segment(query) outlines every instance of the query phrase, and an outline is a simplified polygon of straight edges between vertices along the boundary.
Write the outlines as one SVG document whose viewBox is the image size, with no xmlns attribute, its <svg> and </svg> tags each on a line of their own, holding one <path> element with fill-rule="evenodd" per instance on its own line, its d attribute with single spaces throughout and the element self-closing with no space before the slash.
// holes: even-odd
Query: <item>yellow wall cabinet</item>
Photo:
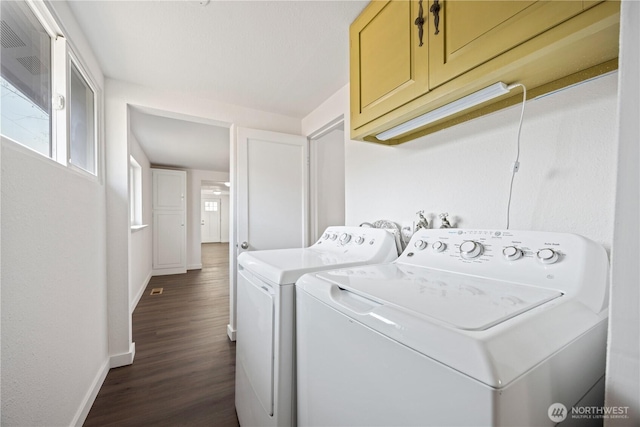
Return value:
<svg viewBox="0 0 640 427">
<path fill-rule="evenodd" d="M 509 84 L 518 82 L 526 85 L 533 97 L 616 68 L 617 64 L 619 21 L 619 1 L 568 0 L 532 1 L 391 0 L 371 2 L 350 27 L 351 95 L 351 138 L 376 142 L 375 135 L 412 118 L 460 98 L 499 81 Z M 478 107 L 383 143 L 398 144 L 515 103 L 520 96 L 506 96 L 489 104 Z M 418 24 L 423 23 L 421 32 Z"/>
<path fill-rule="evenodd" d="M 413 25 L 419 11 L 419 2 L 397 0 L 395 1 L 373 1 L 350 27 L 351 82 L 353 82 L 351 98 L 358 100 L 357 109 L 359 114 L 352 116 L 352 125 L 358 127 L 410 101 L 428 90 L 428 52 L 426 46 L 420 46 L 418 34 Z"/>
</svg>

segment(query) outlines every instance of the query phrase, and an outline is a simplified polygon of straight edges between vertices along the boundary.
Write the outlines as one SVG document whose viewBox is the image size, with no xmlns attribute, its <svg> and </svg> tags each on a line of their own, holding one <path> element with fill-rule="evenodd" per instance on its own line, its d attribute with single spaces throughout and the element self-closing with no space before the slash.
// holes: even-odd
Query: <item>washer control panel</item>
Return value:
<svg viewBox="0 0 640 427">
<path fill-rule="evenodd" d="M 489 278 L 558 289 L 580 287 L 580 280 L 590 280 L 588 271 L 597 270 L 597 275 L 602 276 L 602 270 L 608 271 L 608 258 L 602 246 L 577 234 L 531 231 L 496 230 L 445 229 L 427 229 L 416 232 L 396 263 L 406 264 Z"/>
<path fill-rule="evenodd" d="M 365 255 L 375 251 L 386 251 L 390 244 L 392 243 L 396 258 L 398 253 L 395 247 L 395 240 L 393 235 L 384 229 L 346 226 L 332 226 L 327 228 L 317 242 L 310 247 L 323 252 L 361 254 Z"/>
<path fill-rule="evenodd" d="M 560 233 L 474 230 L 451 230 L 447 231 L 435 230 L 426 230 L 416 233 L 402 256 L 410 258 L 421 252 L 444 255 L 463 262 L 469 262 L 484 263 L 492 261 L 497 258 L 504 262 L 514 262 L 531 258 L 544 265 L 549 265 L 561 262 L 566 253 Z M 333 235 L 326 237 L 335 239 Z M 435 263 L 440 262 L 434 258 Z M 351 237 L 346 237 L 346 242 Z M 341 236 L 340 241 L 344 241 Z"/>
</svg>

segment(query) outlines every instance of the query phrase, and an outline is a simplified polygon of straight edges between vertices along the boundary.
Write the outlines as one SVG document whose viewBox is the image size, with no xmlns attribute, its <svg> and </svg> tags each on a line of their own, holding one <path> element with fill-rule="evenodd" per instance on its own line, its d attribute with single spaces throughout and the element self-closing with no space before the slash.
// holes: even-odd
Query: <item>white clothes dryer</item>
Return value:
<svg viewBox="0 0 640 427">
<path fill-rule="evenodd" d="M 241 426 L 279 426 L 283 427 L 295 425 L 295 324 L 295 312 L 294 283 L 302 274 L 324 270 L 375 263 L 391 262 L 399 256 L 394 236 L 386 230 L 356 227 L 336 226 L 329 227 L 318 241 L 308 248 L 302 248 L 243 252 L 238 258 L 236 362 L 236 412 Z"/>
<path fill-rule="evenodd" d="M 545 426 L 572 421 L 574 405 L 602 406 L 608 311 L 608 257 L 601 245 L 573 234 L 519 231 L 447 229 L 418 231 L 396 262 L 303 275 L 296 284 L 298 413 L 299 426 Z"/>
</svg>

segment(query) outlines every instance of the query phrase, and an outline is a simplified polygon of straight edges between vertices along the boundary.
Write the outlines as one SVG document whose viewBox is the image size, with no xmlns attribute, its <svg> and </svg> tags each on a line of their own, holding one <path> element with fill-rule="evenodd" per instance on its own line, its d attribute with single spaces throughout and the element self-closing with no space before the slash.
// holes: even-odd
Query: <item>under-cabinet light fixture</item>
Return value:
<svg viewBox="0 0 640 427">
<path fill-rule="evenodd" d="M 376 135 L 376 138 L 381 141 L 385 141 L 414 130 L 477 105 L 505 94 L 509 92 L 515 85 L 508 86 L 502 82 L 498 82 L 494 84 L 457 100 L 424 114 Z"/>
</svg>

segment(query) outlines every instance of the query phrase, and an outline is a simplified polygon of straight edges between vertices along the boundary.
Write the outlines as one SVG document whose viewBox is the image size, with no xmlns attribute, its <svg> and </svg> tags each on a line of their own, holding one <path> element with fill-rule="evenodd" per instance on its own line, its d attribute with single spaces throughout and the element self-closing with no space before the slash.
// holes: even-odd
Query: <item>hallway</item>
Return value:
<svg viewBox="0 0 640 427">
<path fill-rule="evenodd" d="M 136 345 L 136 355 L 133 365 L 111 369 L 83 426 L 238 426 L 234 403 L 235 357 L 235 343 L 229 341 L 225 331 L 229 316 L 228 243 L 202 244 L 202 270 L 192 270 L 185 274 L 153 277 L 133 314 L 133 340 Z M 162 295 L 150 295 L 152 288 L 163 288 Z"/>
</svg>

